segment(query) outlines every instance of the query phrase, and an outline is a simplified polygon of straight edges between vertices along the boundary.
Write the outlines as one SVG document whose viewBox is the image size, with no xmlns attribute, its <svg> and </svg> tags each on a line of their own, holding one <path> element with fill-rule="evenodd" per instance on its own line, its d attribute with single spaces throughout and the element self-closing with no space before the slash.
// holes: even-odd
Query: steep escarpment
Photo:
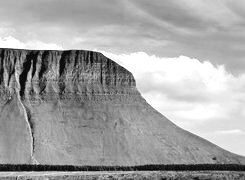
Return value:
<svg viewBox="0 0 245 180">
<path fill-rule="evenodd" d="M 131 73 L 100 53 L 89 51 L 72 50 L 66 51 L 50 51 L 28 50 L 0 49 L 0 163 L 64 164 L 85 165 L 129 165 L 152 164 L 181 163 L 245 163 L 244 158 L 228 152 L 209 142 L 178 127 L 151 107 L 142 97 L 137 90 L 135 80 Z"/>
<path fill-rule="evenodd" d="M 0 68 L 0 83 L 5 90 L 12 94 L 18 91 L 18 92 L 22 99 L 38 98 L 42 95 L 42 98 L 54 98 L 53 96 L 49 97 L 47 96 L 52 94 L 61 96 L 71 94 L 82 94 L 88 97 L 94 95 L 115 94 L 124 95 L 133 93 L 137 93 L 135 86 L 135 81 L 131 73 L 106 57 L 99 53 L 88 51 L 37 51 L 0 49 L 1 61 Z"/>
</svg>

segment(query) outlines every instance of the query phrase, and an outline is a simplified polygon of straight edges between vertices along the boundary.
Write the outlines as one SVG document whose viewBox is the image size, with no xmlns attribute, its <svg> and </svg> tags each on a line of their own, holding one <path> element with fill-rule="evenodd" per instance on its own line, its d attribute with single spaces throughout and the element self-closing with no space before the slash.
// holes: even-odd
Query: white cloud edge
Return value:
<svg viewBox="0 0 245 180">
<path fill-rule="evenodd" d="M 112 59 L 132 72 L 136 78 L 137 86 L 141 93 L 145 98 L 153 107 L 166 116 L 173 122 L 183 128 L 200 136 L 204 137 L 208 140 L 232 152 L 245 155 L 244 150 L 245 126 L 244 117 L 245 119 L 245 110 L 241 107 L 245 107 L 245 95 L 244 91 L 245 83 L 245 74 L 240 74 L 236 76 L 227 71 L 224 65 L 213 65 L 209 60 L 201 61 L 197 59 L 183 56 L 169 58 L 152 56 L 142 52 L 137 52 L 129 54 L 117 54 L 100 51 L 106 56 Z M 185 97 L 191 96 L 199 98 L 195 101 L 188 99 L 174 98 L 173 94 Z M 155 90 L 147 92 L 143 89 L 148 87 Z M 149 76 L 156 77 L 157 81 L 154 81 L 154 78 L 146 80 Z M 183 69 L 176 69 L 176 65 Z M 155 67 L 151 69 L 153 63 Z M 185 79 L 187 83 L 182 83 Z M 161 85 L 165 83 L 167 87 Z M 146 86 L 142 86 L 145 82 Z"/>
<path fill-rule="evenodd" d="M 30 49 L 47 50 L 63 50 L 63 47 L 58 45 L 54 43 L 45 43 L 41 41 L 35 40 L 28 41 L 26 42 L 22 42 L 19 40 L 11 36 L 7 36 L 7 37 L 0 38 L 0 48 L 8 48 L 25 49 Z"/>
<path fill-rule="evenodd" d="M 215 134 L 226 135 L 244 135 L 245 133 L 243 130 L 239 129 L 230 129 L 228 130 L 223 130 L 215 131 Z"/>
<path fill-rule="evenodd" d="M 184 56 L 170 58 L 151 56 L 143 52 L 139 52 L 128 54 L 123 54 L 119 55 L 102 51 L 101 52 L 105 55 L 131 71 L 134 75 L 139 88 L 145 88 L 144 83 L 151 87 L 154 91 L 148 92 L 143 89 L 140 89 L 143 94 L 152 105 L 154 107 L 163 113 L 172 110 L 175 115 L 170 119 L 188 119 L 194 123 L 198 121 L 212 120 L 212 121 L 221 119 L 228 120 L 235 111 L 239 111 L 240 119 L 245 117 L 245 112 L 239 106 L 241 102 L 240 100 L 245 100 L 245 94 L 242 89 L 245 84 L 245 75 L 243 74 L 235 76 L 227 71 L 224 65 L 214 65 L 209 61 L 201 61 L 197 59 Z M 189 97 L 194 98 L 201 102 L 196 102 L 186 99 L 181 100 L 181 97 L 185 98 Z M 189 110 L 186 108 L 173 110 L 175 109 L 173 108 L 182 105 L 190 108 Z M 178 104 L 169 109 L 168 104 Z M 162 109 L 167 107 L 166 111 Z M 147 82 L 147 78 L 151 77 Z M 168 93 L 166 88 L 169 88 Z M 165 83 L 167 87 L 163 86 Z"/>
</svg>

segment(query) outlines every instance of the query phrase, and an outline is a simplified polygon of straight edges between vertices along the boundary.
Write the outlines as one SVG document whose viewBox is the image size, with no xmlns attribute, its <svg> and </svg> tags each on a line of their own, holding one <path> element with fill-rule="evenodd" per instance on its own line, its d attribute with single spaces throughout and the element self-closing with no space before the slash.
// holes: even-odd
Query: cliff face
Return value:
<svg viewBox="0 0 245 180">
<path fill-rule="evenodd" d="M 22 99 L 28 99 L 33 101 L 37 100 L 38 101 L 40 97 L 46 101 L 55 99 L 57 94 L 60 97 L 74 94 L 85 95 L 87 99 L 96 96 L 111 94 L 116 95 L 125 95 L 135 93 L 137 93 L 135 86 L 135 81 L 131 73 L 106 57 L 99 53 L 84 51 L 40 51 L 20 50 L 0 49 L 1 62 L 0 63 L 0 84 L 2 87 L 2 91 L 6 91 L 7 94 L 11 94 L 15 93 L 19 94 Z"/>
<path fill-rule="evenodd" d="M 179 128 L 155 110 L 145 101 L 137 90 L 134 78 L 131 73 L 111 60 L 97 52 L 73 50 L 69 51 L 48 51 L 26 50 L 0 49 L 0 163 L 64 164 L 85 165 L 129 165 L 169 163 L 245 163 L 244 158 L 228 152 L 216 146 L 205 140 Z"/>
</svg>

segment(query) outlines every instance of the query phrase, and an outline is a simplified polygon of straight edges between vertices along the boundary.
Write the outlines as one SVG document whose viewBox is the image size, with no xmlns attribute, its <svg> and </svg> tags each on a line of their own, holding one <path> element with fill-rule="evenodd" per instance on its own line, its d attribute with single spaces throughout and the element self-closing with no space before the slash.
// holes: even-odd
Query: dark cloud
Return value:
<svg viewBox="0 0 245 180">
<path fill-rule="evenodd" d="M 123 18 L 123 14 L 120 5 L 117 1 L 109 0 L 99 0 L 101 1 L 93 0 L 69 0 L 71 1 L 63 0 L 45 0 L 39 1 L 25 0 L 21 1 L 12 0 L 8 1 L 1 1 L 0 4 L 1 10 L 0 12 L 2 20 L 15 22 L 17 26 L 18 24 L 39 23 L 48 23 L 61 25 L 63 24 L 65 26 L 69 24 L 72 24 L 79 27 L 85 27 L 83 28 L 104 24 L 111 24 L 120 22 Z"/>
<path fill-rule="evenodd" d="M 192 12 L 184 8 L 183 3 L 177 1 L 169 0 L 165 0 L 163 4 L 163 0 L 147 1 L 148 0 L 137 1 L 131 0 L 131 2 L 135 4 L 135 5 L 143 10 L 153 17 L 165 22 L 167 22 L 175 26 L 179 26 L 187 28 L 201 29 L 206 28 L 208 24 L 198 17 L 193 15 Z"/>
<path fill-rule="evenodd" d="M 241 0 L 235 2 L 230 0 L 221 1 L 215 0 L 208 0 L 204 2 L 200 0 L 156 0 L 152 1 L 146 0 L 125 0 L 121 1 L 109 0 L 44 0 L 40 1 L 26 0 L 9 0 L 0 2 L 0 28 L 11 28 L 14 30 L 3 34 L 15 37 L 23 42 L 30 40 L 39 40 L 47 43 L 51 42 L 56 43 L 67 49 L 75 48 L 80 49 L 99 49 L 116 53 L 129 53 L 137 51 L 142 51 L 164 57 L 170 57 L 184 55 L 197 58 L 201 60 L 209 60 L 216 64 L 225 64 L 229 70 L 235 73 L 239 73 L 245 71 L 245 66 L 244 61 L 245 55 L 244 51 L 245 37 L 244 31 L 245 27 L 244 11 L 245 5 Z"/>
</svg>

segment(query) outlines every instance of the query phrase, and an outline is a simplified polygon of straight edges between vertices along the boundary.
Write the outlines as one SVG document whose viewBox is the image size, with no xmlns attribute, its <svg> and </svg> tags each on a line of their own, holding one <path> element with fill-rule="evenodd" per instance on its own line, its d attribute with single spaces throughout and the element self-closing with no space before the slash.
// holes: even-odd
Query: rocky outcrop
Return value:
<svg viewBox="0 0 245 180">
<path fill-rule="evenodd" d="M 88 51 L 41 51 L 19 50 L 1 49 L 0 52 L 1 59 L 0 70 L 0 84 L 2 87 L 2 91 L 5 91 L 8 95 L 15 93 L 19 94 L 22 99 L 29 100 L 33 102 L 41 99 L 44 101 L 51 101 L 57 98 L 68 98 L 67 96 L 75 94 L 82 96 L 84 98 L 98 98 L 98 96 L 110 94 L 117 95 L 128 95 L 133 93 L 137 93 L 135 86 L 135 81 L 131 73 L 106 57 L 99 53 Z"/>
<path fill-rule="evenodd" d="M 142 97 L 137 90 L 135 80 L 131 73 L 116 63 L 97 52 L 76 50 L 62 51 L 46 51 L 30 50 L 0 49 L 0 163 L 64 164 L 85 165 L 129 165 L 152 164 L 181 163 L 245 163 L 244 158 L 226 151 L 211 143 L 178 127 L 151 107 Z"/>
</svg>

